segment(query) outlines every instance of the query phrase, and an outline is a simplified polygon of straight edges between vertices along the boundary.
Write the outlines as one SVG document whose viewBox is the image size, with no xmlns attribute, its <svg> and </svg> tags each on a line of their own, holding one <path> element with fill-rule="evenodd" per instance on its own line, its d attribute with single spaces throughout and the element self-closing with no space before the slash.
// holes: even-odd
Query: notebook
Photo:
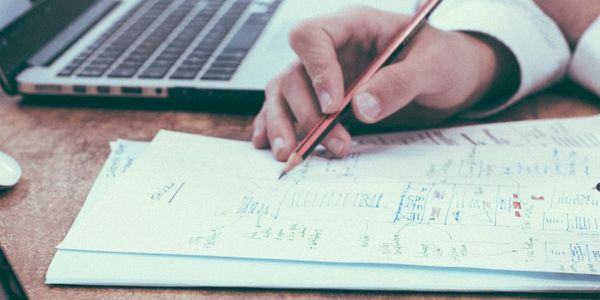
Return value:
<svg viewBox="0 0 600 300">
<path fill-rule="evenodd" d="M 293 255 L 287 259 L 273 256 L 268 247 L 250 257 L 227 255 L 227 246 L 216 254 L 203 253 L 207 255 L 180 252 L 182 248 L 170 244 L 174 239 L 161 235 L 164 228 L 160 210 L 152 213 L 154 230 L 143 225 L 138 233 L 153 239 L 142 231 L 149 229 L 157 236 L 156 243 L 172 246 L 165 252 L 150 250 L 146 247 L 138 248 L 103 249 L 81 243 L 69 243 L 61 245 L 47 275 L 47 282 L 53 284 L 137 285 L 144 286 L 221 286 L 287 288 L 324 288 L 347 289 L 452 291 L 590 291 L 597 290 L 597 275 L 593 275 L 594 242 L 585 238 L 581 241 L 566 246 L 571 251 L 564 251 L 558 243 L 546 243 L 546 255 L 552 258 L 550 262 L 533 266 L 530 270 L 507 263 L 500 263 L 504 268 L 490 268 L 483 265 L 474 268 L 464 261 L 453 267 L 442 264 L 428 264 L 368 263 L 365 259 L 368 255 L 359 255 L 361 261 L 334 261 L 317 257 L 308 259 Z M 359 137 L 357 144 L 381 149 L 393 144 L 411 144 L 405 148 L 413 148 L 420 151 L 401 150 L 406 154 L 423 152 L 424 147 L 430 149 L 441 149 L 450 154 L 458 154 L 466 148 L 473 149 L 470 141 L 488 142 L 501 141 L 504 148 L 514 148 L 521 153 L 528 153 L 535 147 L 540 159 L 531 159 L 531 165 L 539 166 L 537 171 L 524 165 L 512 165 L 512 182 L 502 182 L 507 176 L 500 173 L 493 175 L 494 183 L 508 189 L 518 180 L 524 181 L 525 173 L 535 172 L 546 181 L 560 176 L 565 183 L 574 176 L 583 181 L 595 174 L 598 162 L 585 155 L 589 148 L 592 153 L 600 144 L 582 143 L 566 145 L 561 142 L 567 139 L 589 141 L 596 139 L 593 129 L 597 123 L 597 117 L 568 120 L 558 120 L 525 122 L 434 130 L 375 136 Z M 598 200 L 591 188 L 575 193 L 575 198 L 565 189 L 558 189 L 544 200 L 542 193 L 531 199 L 513 198 L 515 193 L 509 193 L 510 198 L 508 214 L 510 219 L 531 218 L 531 202 L 558 200 L 553 204 L 562 207 L 570 207 L 571 216 L 552 213 L 549 209 L 540 219 L 547 223 L 545 229 L 560 235 L 563 218 L 573 218 L 568 231 L 578 234 L 592 234 L 598 230 L 592 226 L 593 212 L 587 219 L 581 214 L 574 213 L 580 205 L 588 205 L 591 212 L 597 205 Z M 112 145 L 113 151 L 71 231 L 80 230 L 102 199 L 114 183 L 119 181 L 122 174 L 126 174 L 139 156 L 146 155 L 147 144 L 118 141 Z M 432 214 L 418 214 L 420 210 L 434 213 L 434 209 L 423 209 L 422 203 L 425 198 L 435 199 L 444 190 L 441 186 L 450 182 L 440 183 L 435 194 L 420 193 L 415 187 L 419 184 L 422 188 L 427 186 L 413 178 L 415 185 L 402 208 L 411 213 L 399 213 L 400 221 L 411 224 L 419 220 L 419 215 L 426 215 L 432 220 Z M 299 193 L 286 193 L 289 202 L 279 212 L 282 218 L 290 218 L 284 211 L 290 207 L 301 212 L 316 212 L 334 204 L 330 200 L 341 199 L 334 194 L 324 198 Z M 261 216 L 269 220 L 269 208 L 258 202 L 260 193 L 253 191 L 253 201 L 248 198 L 240 198 L 242 205 L 231 211 L 226 204 L 219 209 L 223 218 L 227 219 L 240 214 L 250 218 Z M 353 193 L 356 188 L 348 186 L 345 191 L 356 196 L 353 201 L 346 201 L 344 205 L 338 203 L 338 210 L 353 209 L 375 209 L 384 203 L 381 199 L 381 194 L 385 194 L 386 189 L 382 187 L 373 193 L 364 190 L 360 193 Z M 462 204 L 462 209 L 454 210 L 449 219 L 453 222 L 488 222 L 475 212 L 486 211 L 485 207 L 476 206 L 486 201 L 475 201 L 478 189 L 462 188 L 461 192 L 476 191 L 467 197 L 472 200 Z M 148 195 L 148 205 L 169 207 L 167 203 L 187 200 L 184 189 L 189 189 L 184 185 L 174 183 L 172 187 L 162 187 L 152 195 Z M 206 149 L 212 139 L 217 147 L 221 143 L 232 145 L 230 141 L 170 133 L 161 133 L 162 139 L 187 140 L 187 146 L 193 148 L 193 140 L 200 139 Z M 301 249 L 306 246 L 298 236 L 304 230 L 310 236 L 308 225 L 312 221 L 308 218 L 303 225 L 282 228 L 282 239 L 296 237 Z M 198 220 L 190 221 L 184 215 L 194 211 L 189 209 L 184 213 L 172 206 L 171 211 L 179 221 L 169 224 L 175 228 L 178 222 L 186 223 L 179 231 L 185 231 L 188 226 L 194 227 Z M 364 167 L 345 164 L 336 168 L 335 164 L 325 164 L 324 172 L 335 177 L 353 168 L 357 170 Z M 195 246 L 217 244 L 220 237 L 214 234 L 187 241 Z M 539 161 L 552 160 L 554 166 L 568 166 L 570 171 L 565 173 L 544 171 Z M 144 223 L 144 217 L 148 208 L 138 207 L 135 212 L 136 217 L 126 222 L 135 228 Z M 392 239 L 387 243 L 383 243 L 375 250 L 390 253 L 402 249 Z M 277 238 L 269 242 L 266 231 L 253 231 L 258 239 L 267 239 L 264 245 L 277 246 Z M 444 252 L 442 243 L 437 248 L 431 245 L 436 243 L 431 241 L 422 250 L 433 254 L 437 251 Z M 169 173 L 175 158 L 171 158 L 159 163 L 160 168 Z M 434 143 L 427 139 L 419 139 L 424 135 L 436 136 L 438 140 L 456 141 L 448 144 Z M 575 256 L 580 262 L 588 259 L 589 263 L 565 263 L 563 255 L 568 255 L 570 262 Z M 528 187 L 524 184 L 515 195 L 526 196 Z M 497 164 L 495 170 L 505 170 L 513 156 L 505 161 L 501 169 Z M 79 268 L 82 264 L 95 266 L 93 272 Z M 446 164 L 431 164 L 440 167 L 436 172 L 441 174 L 442 166 L 446 165 L 446 174 L 450 173 Z M 375 243 L 375 235 L 370 239 L 360 239 L 361 243 Z M 463 176 L 472 176 L 479 173 L 470 168 Z M 87 239 L 94 239 L 95 233 L 88 228 Z M 352 256 L 336 253 L 333 260 Z M 164 175 L 149 176 L 148 184 Z M 454 258 L 459 259 L 464 253 L 458 248 Z M 142 244 L 146 237 L 128 240 Z M 317 161 L 311 167 L 313 172 L 320 168 Z M 521 259 L 526 263 L 527 258 L 516 255 L 514 261 Z M 529 253 L 525 242 L 520 252 Z M 418 167 L 414 167 L 412 174 L 418 178 Z M 447 155 L 448 159 L 454 158 L 460 160 L 458 155 Z M 467 157 L 474 155 L 483 158 L 482 154 L 470 154 L 467 150 Z M 511 254 L 498 251 L 498 257 Z M 127 237 L 128 228 L 119 233 Z M 324 275 L 317 278 L 312 275 L 316 272 Z M 212 176 L 219 177 L 218 172 L 212 172 Z M 324 206 L 323 199 L 328 199 L 329 203 Z M 351 231 L 351 227 L 345 226 L 345 231 Z M 561 236 L 560 241 L 564 242 L 568 239 Z M 277 253 L 295 253 L 291 250 Z M 560 265 L 569 266 L 560 271 Z M 481 193 L 488 188 L 483 184 Z M 546 150 L 550 154 L 542 159 Z M 471 178 L 470 185 L 478 181 Z M 273 231 L 274 238 L 280 231 Z M 346 250 L 352 254 L 352 246 Z M 205 198 L 197 194 L 198 200 Z M 579 161 L 578 168 L 572 167 Z M 498 148 L 496 144 L 488 149 Z M 159 205 L 151 202 L 165 202 Z M 368 214 L 364 213 L 363 217 L 368 219 Z M 556 269 L 543 271 L 548 267 Z M 409 251 L 408 246 L 401 251 Z M 102 229 L 110 230 L 108 225 Z M 496 245 L 499 250 L 504 246 Z M 353 157 L 353 163 L 359 161 Z M 582 248 L 579 242 L 587 246 Z M 220 201 L 227 201 L 225 196 Z M 231 190 L 238 189 L 232 185 Z M 554 145 L 547 141 L 555 141 Z M 587 201 L 583 195 L 588 195 Z M 314 241 L 309 238 L 304 241 Z M 168 147 L 169 143 L 161 147 Z M 118 215 L 122 212 L 114 211 Z"/>
</svg>

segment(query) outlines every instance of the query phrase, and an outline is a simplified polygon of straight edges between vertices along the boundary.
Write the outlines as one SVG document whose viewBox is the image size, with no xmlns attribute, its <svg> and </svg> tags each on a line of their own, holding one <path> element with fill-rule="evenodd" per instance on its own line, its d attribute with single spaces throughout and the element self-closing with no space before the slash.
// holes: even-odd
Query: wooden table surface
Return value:
<svg viewBox="0 0 600 300">
<path fill-rule="evenodd" d="M 162 128 L 241 140 L 250 140 L 252 114 L 229 114 L 204 111 L 119 109 L 113 108 L 54 106 L 23 103 L 19 98 L 0 96 L 0 149 L 19 161 L 23 169 L 23 176 L 20 182 L 14 189 L 0 193 L 0 243 L 29 297 L 33 299 L 112 298 L 221 298 L 226 299 L 255 297 L 277 299 L 366 298 L 384 299 L 403 296 L 417 299 L 478 298 L 483 296 L 527 298 L 532 297 L 565 297 L 584 298 L 592 295 L 487 294 L 453 294 L 402 292 L 398 293 L 370 292 L 227 289 L 162 289 L 74 287 L 49 286 L 44 283 L 45 274 L 55 252 L 55 248 L 63 239 L 82 206 L 85 198 L 109 153 L 109 142 L 119 138 L 148 141 Z M 600 99 L 565 82 L 558 87 L 525 100 L 507 111 L 483 122 L 565 117 L 586 116 L 600 113 Z"/>
</svg>

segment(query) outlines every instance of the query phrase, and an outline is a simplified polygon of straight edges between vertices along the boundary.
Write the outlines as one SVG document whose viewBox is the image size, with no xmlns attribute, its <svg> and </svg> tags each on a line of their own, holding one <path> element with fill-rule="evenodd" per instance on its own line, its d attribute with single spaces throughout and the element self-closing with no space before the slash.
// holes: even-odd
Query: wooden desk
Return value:
<svg viewBox="0 0 600 300">
<path fill-rule="evenodd" d="M 223 289 L 162 289 L 71 287 L 53 287 L 44 284 L 45 274 L 55 252 L 55 246 L 61 242 L 81 208 L 85 198 L 109 153 L 109 142 L 116 139 L 149 140 L 162 128 L 235 139 L 250 140 L 252 116 L 229 115 L 194 112 L 151 111 L 86 108 L 73 108 L 21 105 L 18 98 L 0 97 L 0 149 L 15 157 L 21 163 L 24 173 L 21 182 L 12 190 L 0 193 L 0 242 L 29 297 L 33 299 L 112 298 L 153 298 L 157 297 L 180 298 L 198 297 L 241 298 L 253 297 L 276 298 L 350 298 L 361 299 L 367 296 L 381 299 L 396 296 L 411 296 L 415 298 L 462 298 L 481 297 L 481 294 L 453 295 L 422 293 L 385 293 L 318 291 L 233 290 Z M 569 84 L 564 84 L 557 88 L 530 98 L 507 111 L 486 121 L 500 121 L 541 118 L 585 116 L 600 113 L 600 101 L 595 97 Z M 532 295 L 516 295 L 522 297 Z"/>
</svg>

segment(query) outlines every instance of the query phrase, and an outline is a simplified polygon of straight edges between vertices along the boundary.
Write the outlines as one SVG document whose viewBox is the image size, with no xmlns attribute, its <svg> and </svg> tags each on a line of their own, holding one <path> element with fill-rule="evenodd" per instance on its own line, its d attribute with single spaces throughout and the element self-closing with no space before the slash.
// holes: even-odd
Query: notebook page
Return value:
<svg viewBox="0 0 600 300">
<path fill-rule="evenodd" d="M 502 146 L 538 146 L 561 147 L 600 147 L 600 134 L 597 129 L 600 124 L 600 116 L 585 117 L 562 119 L 549 119 L 522 121 L 495 123 L 415 131 L 374 135 L 360 136 L 353 138 L 360 144 L 374 144 L 389 145 L 389 144 L 446 146 L 471 145 L 487 146 L 491 145 Z"/>
<path fill-rule="evenodd" d="M 269 260 L 237 259 L 167 255 L 147 255 L 66 250 L 59 248 L 47 272 L 46 284 L 67 284 L 143 286 L 205 286 L 287 288 L 304 288 L 402 290 L 435 291 L 587 291 L 597 289 L 597 278 L 592 275 L 576 275 L 470 270 L 451 268 L 425 268 L 412 266 L 351 264 L 299 263 Z M 148 143 L 120 140 L 111 143 L 111 153 L 97 179 L 77 219 L 83 219 L 88 208 L 94 205 L 143 152 Z M 312 275 L 316 273 L 323 275 L 317 279 Z M 71 227 L 78 226 L 76 221 Z M 88 268 L 80 268 L 83 264 Z"/>
<path fill-rule="evenodd" d="M 125 252 L 244 257 L 313 261 L 427 265 L 594 274 L 597 242 L 580 237 L 581 232 L 594 234 L 599 199 L 590 188 L 599 168 L 591 159 L 594 152 L 584 149 L 485 147 L 455 147 L 451 150 L 427 147 L 367 147 L 344 160 L 312 159 L 306 165 L 311 166 L 282 182 L 274 180 L 282 165 L 273 161 L 268 153 L 255 151 L 250 144 L 162 131 L 140 160 L 123 179 L 88 215 L 78 230 L 68 236 L 61 248 Z M 563 225 L 578 224 L 579 219 L 585 225 L 570 227 Z"/>
</svg>

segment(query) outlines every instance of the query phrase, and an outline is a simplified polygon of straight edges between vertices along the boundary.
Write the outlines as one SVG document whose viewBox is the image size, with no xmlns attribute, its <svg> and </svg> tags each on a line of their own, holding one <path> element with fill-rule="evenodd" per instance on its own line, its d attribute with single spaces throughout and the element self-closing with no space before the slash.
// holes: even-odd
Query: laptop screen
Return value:
<svg viewBox="0 0 600 300">
<path fill-rule="evenodd" d="M 27 67 L 27 61 L 81 14 L 87 10 L 94 2 L 103 0 L 39 0 L 30 2 L 26 0 L 0 0 L 0 83 L 6 92 L 11 93 L 15 91 L 16 87 L 15 78 L 21 70 Z"/>
<path fill-rule="evenodd" d="M 4 28 L 8 24 L 15 20 L 31 7 L 31 3 L 27 0 L 2 0 L 0 3 L 0 30 Z"/>
</svg>

